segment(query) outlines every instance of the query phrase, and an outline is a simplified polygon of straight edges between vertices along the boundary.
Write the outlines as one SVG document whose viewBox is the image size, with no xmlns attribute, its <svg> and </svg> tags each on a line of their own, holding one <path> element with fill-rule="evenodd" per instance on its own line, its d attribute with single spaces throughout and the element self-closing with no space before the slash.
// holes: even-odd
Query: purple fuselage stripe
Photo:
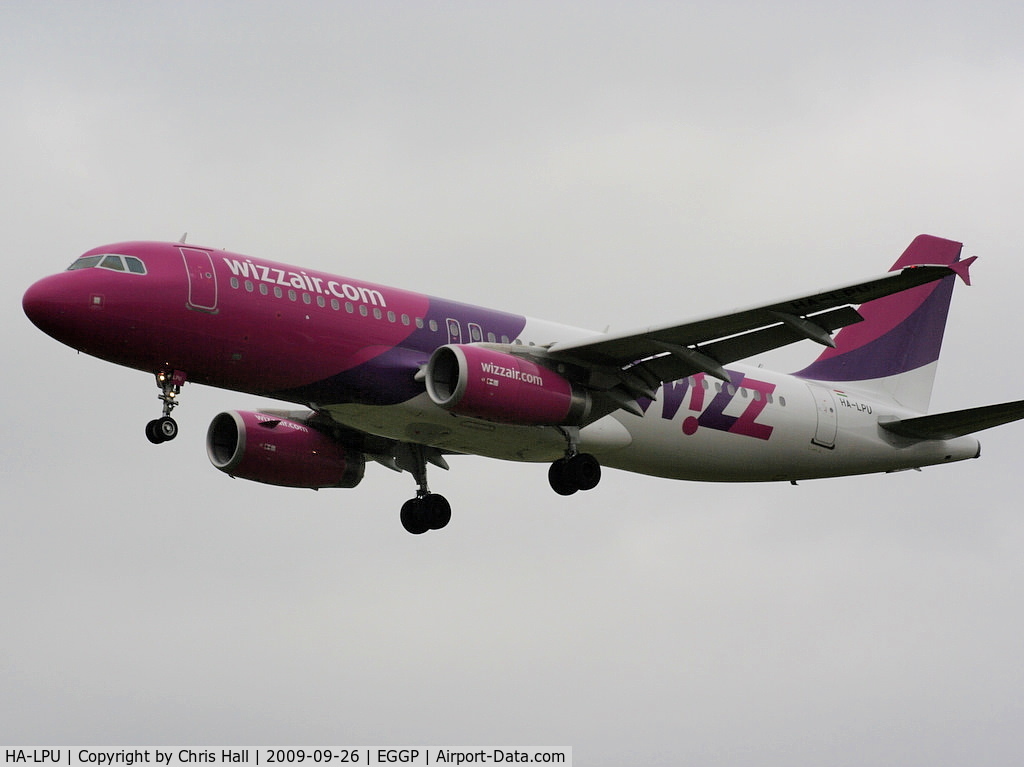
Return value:
<svg viewBox="0 0 1024 767">
<path fill-rule="evenodd" d="M 424 384 L 414 380 L 415 374 L 436 348 L 449 342 L 448 328 L 451 321 L 457 322 L 463 333 L 472 325 L 485 328 L 499 338 L 517 339 L 526 325 L 524 317 L 431 297 L 423 329 L 417 329 L 397 346 L 384 350 L 375 357 L 327 378 L 299 387 L 273 392 L 269 396 L 290 401 L 339 404 L 354 403 L 377 405 L 391 405 L 406 401 L 424 392 Z M 438 331 L 429 330 L 431 321 L 437 322 Z"/>
</svg>

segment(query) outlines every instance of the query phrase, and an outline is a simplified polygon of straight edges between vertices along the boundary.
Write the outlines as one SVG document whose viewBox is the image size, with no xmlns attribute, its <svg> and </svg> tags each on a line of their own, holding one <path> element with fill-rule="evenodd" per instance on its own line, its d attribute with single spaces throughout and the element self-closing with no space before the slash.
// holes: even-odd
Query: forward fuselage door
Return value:
<svg viewBox="0 0 1024 767">
<path fill-rule="evenodd" d="M 183 247 L 179 249 L 183 257 L 188 277 L 188 295 L 187 304 L 188 308 L 204 312 L 215 313 L 217 309 L 217 281 L 212 259 L 209 252 L 197 249 Z"/>
<path fill-rule="evenodd" d="M 813 384 L 807 384 L 816 405 L 816 427 L 812 443 L 832 450 L 835 446 L 838 425 L 837 420 L 837 410 L 834 396 L 830 390 Z"/>
</svg>

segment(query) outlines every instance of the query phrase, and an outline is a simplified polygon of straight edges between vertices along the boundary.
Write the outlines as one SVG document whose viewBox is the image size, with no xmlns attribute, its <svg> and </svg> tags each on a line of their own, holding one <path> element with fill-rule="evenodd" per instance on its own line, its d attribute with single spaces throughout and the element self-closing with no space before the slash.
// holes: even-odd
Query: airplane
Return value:
<svg viewBox="0 0 1024 767">
<path fill-rule="evenodd" d="M 590 331 L 231 252 L 179 242 L 124 242 L 90 249 L 62 272 L 38 280 L 23 296 L 23 310 L 38 329 L 83 353 L 155 375 L 163 413 L 144 428 L 150 443 L 174 440 L 179 428 L 171 414 L 186 382 L 260 395 L 303 408 L 221 412 L 209 424 L 205 443 L 211 464 L 231 476 L 290 488 L 353 488 L 362 480 L 368 459 L 413 476 L 418 492 L 400 508 L 400 523 L 413 535 L 445 527 L 451 519 L 451 503 L 428 488 L 427 465 L 448 469 L 447 457 L 469 453 L 512 461 L 549 463 L 548 483 L 561 496 L 596 488 L 606 467 L 673 479 L 722 482 L 787 481 L 906 470 L 980 457 L 976 431 L 1024 418 L 1024 400 L 927 416 L 954 281 L 969 283 L 972 258 L 961 260 L 961 243 L 920 234 L 885 275 L 727 313 L 617 333 Z M 803 339 L 825 347 L 814 362 L 790 375 L 739 362 Z"/>
</svg>

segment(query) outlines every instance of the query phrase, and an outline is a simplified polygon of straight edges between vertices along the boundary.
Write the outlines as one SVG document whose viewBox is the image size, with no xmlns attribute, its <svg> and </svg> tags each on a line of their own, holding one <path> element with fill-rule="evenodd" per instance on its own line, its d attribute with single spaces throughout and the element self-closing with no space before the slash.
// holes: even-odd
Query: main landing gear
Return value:
<svg viewBox="0 0 1024 767">
<path fill-rule="evenodd" d="M 567 496 L 577 492 L 590 490 L 596 487 L 601 478 L 601 467 L 594 455 L 578 452 L 579 429 L 569 427 L 561 429 L 568 443 L 565 457 L 557 460 L 550 466 L 548 474 L 549 482 L 553 490 L 560 495 Z"/>
<path fill-rule="evenodd" d="M 427 484 L 426 465 L 430 448 L 414 444 L 404 445 L 406 450 L 395 458 L 399 467 L 412 473 L 418 485 L 416 497 L 405 502 L 401 508 L 400 517 L 401 522 L 406 531 L 417 536 L 431 530 L 443 529 L 451 520 L 451 506 L 444 496 L 430 492 Z M 430 460 L 443 468 L 449 468 L 438 452 L 436 456 L 431 455 Z"/>
<path fill-rule="evenodd" d="M 451 518 L 451 506 L 445 497 L 439 494 L 418 492 L 416 497 L 405 502 L 401 508 L 400 517 L 403 526 L 407 532 L 417 535 L 424 533 L 430 530 L 439 530 L 446 526 Z"/>
<path fill-rule="evenodd" d="M 178 433 L 178 426 L 176 422 L 170 415 L 173 409 L 179 404 L 176 399 L 185 380 L 185 374 L 180 371 L 169 372 L 161 371 L 156 374 L 156 382 L 162 393 L 157 397 L 163 402 L 163 414 L 161 418 L 150 421 L 146 426 L 145 431 L 147 437 L 152 444 L 159 444 L 174 439 Z"/>
<path fill-rule="evenodd" d="M 553 490 L 560 495 L 567 496 L 577 492 L 590 490 L 597 486 L 601 477 L 601 467 L 596 458 L 592 455 L 585 453 L 578 453 L 559 459 L 550 465 L 548 474 L 549 482 Z"/>
</svg>

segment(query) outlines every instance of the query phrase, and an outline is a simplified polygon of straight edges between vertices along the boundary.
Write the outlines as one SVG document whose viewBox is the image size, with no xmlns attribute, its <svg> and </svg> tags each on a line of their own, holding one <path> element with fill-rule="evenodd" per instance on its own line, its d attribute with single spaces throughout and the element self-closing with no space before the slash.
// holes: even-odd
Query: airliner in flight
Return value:
<svg viewBox="0 0 1024 767">
<path fill-rule="evenodd" d="M 561 496 L 595 488 L 604 466 L 661 477 L 705 481 L 788 481 L 910 469 L 979 457 L 975 431 L 1024 418 L 1024 400 L 926 416 L 955 278 L 968 282 L 971 259 L 960 260 L 961 243 L 921 234 L 883 276 L 726 313 L 619 333 L 593 332 L 295 266 L 180 242 L 126 242 L 90 249 L 63 272 L 38 280 L 23 296 L 23 311 L 42 331 L 79 351 L 156 376 L 163 414 L 146 425 L 148 441 L 158 444 L 178 435 L 172 412 L 186 381 L 254 394 L 291 404 L 292 408 L 221 412 L 211 421 L 205 442 L 212 465 L 231 476 L 292 488 L 352 488 L 362 480 L 367 459 L 413 476 L 418 492 L 400 509 L 401 524 L 414 535 L 448 525 L 452 507 L 428 488 L 427 465 L 447 469 L 450 455 L 475 454 L 506 460 L 547 463 L 550 486 Z M 818 359 L 790 375 L 741 364 L 739 360 L 804 339 L 825 346 Z"/>
</svg>

